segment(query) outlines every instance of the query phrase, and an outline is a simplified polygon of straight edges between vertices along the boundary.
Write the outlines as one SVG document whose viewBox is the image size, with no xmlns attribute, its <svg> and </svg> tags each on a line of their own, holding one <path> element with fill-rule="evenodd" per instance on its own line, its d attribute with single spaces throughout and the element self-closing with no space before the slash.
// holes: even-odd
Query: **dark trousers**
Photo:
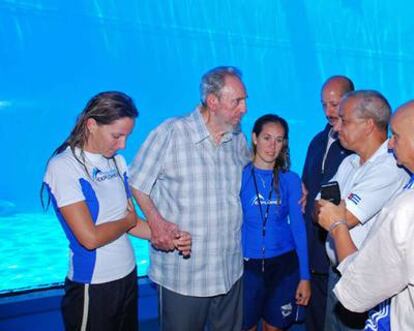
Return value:
<svg viewBox="0 0 414 331">
<path fill-rule="evenodd" d="M 320 273 L 311 273 L 311 289 L 312 293 L 309 305 L 308 305 L 305 322 L 306 328 L 307 331 L 323 331 L 324 329 L 326 308 L 327 297 L 328 279 L 328 274 Z"/>
<path fill-rule="evenodd" d="M 206 326 L 210 331 L 240 331 L 242 327 L 242 283 L 239 279 L 226 294 L 209 297 L 195 297 L 182 295 L 169 290 L 163 287 L 159 287 L 160 303 L 160 315 L 161 331 L 204 331 Z"/>
<path fill-rule="evenodd" d="M 333 267 L 331 267 L 329 273 L 328 290 L 327 303 L 327 307 L 325 319 L 325 331 L 363 331 L 367 317 L 367 313 L 358 313 L 352 312 L 348 310 L 339 302 L 334 293 L 333 290 L 336 284 L 340 278 L 340 273 Z"/>
<path fill-rule="evenodd" d="M 131 273 L 124 278 L 106 283 L 98 284 L 85 284 L 73 282 L 68 279 L 65 280 L 65 294 L 62 300 L 62 314 L 66 331 L 138 331 L 138 324 L 137 303 L 138 295 L 137 276 L 136 269 Z"/>
</svg>

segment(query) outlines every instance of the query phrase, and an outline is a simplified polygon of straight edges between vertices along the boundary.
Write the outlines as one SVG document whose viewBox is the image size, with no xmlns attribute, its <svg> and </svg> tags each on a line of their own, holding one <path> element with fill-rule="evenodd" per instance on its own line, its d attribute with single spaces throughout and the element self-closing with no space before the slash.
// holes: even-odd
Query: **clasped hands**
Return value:
<svg viewBox="0 0 414 331">
<path fill-rule="evenodd" d="M 164 219 L 159 219 L 150 223 L 151 231 L 151 241 L 152 245 L 158 249 L 165 251 L 172 251 L 177 249 L 183 257 L 189 257 L 191 253 L 192 240 L 190 232 L 179 230 L 177 225 L 168 221 Z"/>
</svg>

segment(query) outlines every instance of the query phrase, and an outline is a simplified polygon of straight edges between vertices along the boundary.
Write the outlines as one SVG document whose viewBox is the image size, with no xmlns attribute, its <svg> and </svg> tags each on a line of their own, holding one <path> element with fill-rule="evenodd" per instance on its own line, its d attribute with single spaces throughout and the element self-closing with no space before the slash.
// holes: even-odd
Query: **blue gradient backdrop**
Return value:
<svg viewBox="0 0 414 331">
<path fill-rule="evenodd" d="M 379 89 L 395 107 L 414 96 L 414 36 L 413 3 L 403 0 L 386 1 L 370 0 L 256 0 L 197 0 L 74 0 L 24 1 L 0 0 L 0 140 L 3 144 L 1 161 L 0 212 L 11 214 L 40 212 L 39 191 L 46 160 L 57 145 L 61 143 L 70 131 L 77 115 L 91 96 L 103 90 L 121 90 L 133 96 L 140 111 L 140 116 L 124 154 L 129 162 L 150 130 L 168 117 L 189 112 L 199 101 L 198 87 L 200 76 L 211 67 L 226 64 L 238 66 L 243 72 L 249 96 L 248 112 L 243 121 L 243 129 L 249 137 L 253 121 L 264 113 L 273 112 L 285 117 L 290 123 L 293 170 L 301 172 L 307 146 L 311 138 L 325 123 L 320 104 L 319 87 L 327 77 L 334 74 L 346 74 L 353 79 L 357 88 Z M 0 236 L 7 240 L 7 231 Z M 28 226 L 37 227 L 32 221 Z"/>
</svg>

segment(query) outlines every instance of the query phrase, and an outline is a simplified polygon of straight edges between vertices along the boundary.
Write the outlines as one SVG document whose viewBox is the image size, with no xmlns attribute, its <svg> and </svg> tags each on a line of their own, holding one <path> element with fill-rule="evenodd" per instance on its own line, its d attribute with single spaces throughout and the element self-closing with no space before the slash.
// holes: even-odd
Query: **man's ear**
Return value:
<svg viewBox="0 0 414 331">
<path fill-rule="evenodd" d="M 367 134 L 372 132 L 376 127 L 376 125 L 373 119 L 372 118 L 368 118 L 370 119 L 367 119 Z"/>
<path fill-rule="evenodd" d="M 208 108 L 211 110 L 215 111 L 219 102 L 218 98 L 215 94 L 211 93 L 206 97 L 206 103 Z"/>
</svg>

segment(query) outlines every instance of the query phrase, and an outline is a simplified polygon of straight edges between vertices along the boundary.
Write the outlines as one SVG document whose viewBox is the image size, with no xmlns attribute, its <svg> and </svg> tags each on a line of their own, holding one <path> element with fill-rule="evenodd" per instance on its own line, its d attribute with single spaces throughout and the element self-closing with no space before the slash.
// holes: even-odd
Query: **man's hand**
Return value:
<svg viewBox="0 0 414 331">
<path fill-rule="evenodd" d="M 191 251 L 192 239 L 190 233 L 189 233 L 185 231 L 180 231 L 177 237 L 174 241 L 175 248 L 185 257 L 189 257 L 191 255 Z"/>
<path fill-rule="evenodd" d="M 148 223 L 151 229 L 151 241 L 152 245 L 158 249 L 166 251 L 170 251 L 175 249 L 174 241 L 179 234 L 178 227 L 177 225 L 159 217 L 159 218 L 152 220 L 148 220 Z"/>
<path fill-rule="evenodd" d="M 345 203 L 342 199 L 340 204 L 336 205 L 326 200 L 321 199 L 315 204 L 319 204 L 317 209 L 318 211 L 317 217 L 318 215 L 318 222 L 325 230 L 329 230 L 330 226 L 337 221 L 342 220 L 346 221 L 346 208 Z"/>
<path fill-rule="evenodd" d="M 177 225 L 166 220 L 162 217 L 149 195 L 142 192 L 138 190 L 133 187 L 131 187 L 134 196 L 139 206 L 143 212 L 147 220 L 149 226 L 151 230 L 151 242 L 154 247 L 161 250 L 167 251 L 171 251 L 175 249 L 173 240 L 177 237 L 178 233 L 178 227 Z"/>
<path fill-rule="evenodd" d="M 301 206 L 302 213 L 305 213 L 305 211 L 307 200 L 308 193 L 309 193 L 304 183 L 302 181 L 302 195 L 300 201 L 299 199 L 299 203 Z"/>
<path fill-rule="evenodd" d="M 315 200 L 314 204 L 313 205 L 312 213 L 311 215 L 313 223 L 318 224 L 318 220 L 320 209 L 320 203 L 319 205 L 320 200 Z"/>
<path fill-rule="evenodd" d="M 339 262 L 343 261 L 348 256 L 352 254 L 358 250 L 351 237 L 349 229 L 353 226 L 349 224 L 349 218 L 352 218 L 352 224 L 359 222 L 351 213 L 347 212 L 344 200 L 343 199 L 338 206 L 326 200 L 320 200 L 319 203 L 320 208 L 319 211 L 319 224 L 329 232 L 334 239 L 337 258 Z"/>
</svg>

